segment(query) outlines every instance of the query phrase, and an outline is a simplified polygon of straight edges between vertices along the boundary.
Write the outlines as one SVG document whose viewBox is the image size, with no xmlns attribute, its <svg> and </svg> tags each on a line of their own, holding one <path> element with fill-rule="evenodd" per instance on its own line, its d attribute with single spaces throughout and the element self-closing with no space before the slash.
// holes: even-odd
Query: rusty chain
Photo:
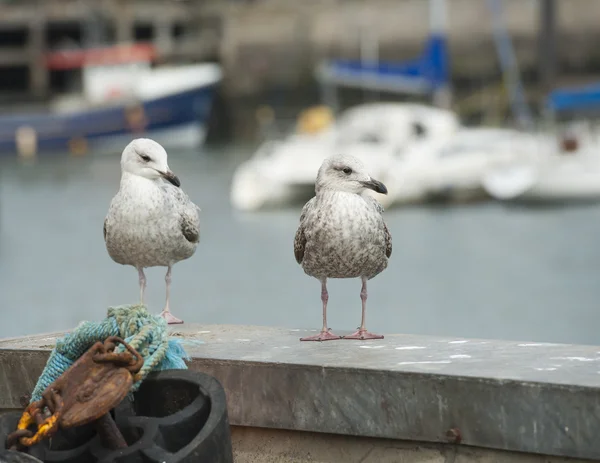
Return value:
<svg viewBox="0 0 600 463">
<path fill-rule="evenodd" d="M 110 410 L 120 403 L 130 390 L 135 374 L 142 368 L 144 360 L 140 354 L 119 337 L 111 336 L 103 342 L 96 343 L 42 393 L 42 399 L 29 405 L 24 411 L 15 431 L 8 436 L 5 448 L 16 449 L 32 446 L 44 439 L 52 437 L 59 429 L 79 426 L 92 422 L 96 422 L 99 433 L 111 430 L 110 436 L 105 436 L 108 444 L 120 449 L 126 444 L 109 414 Z M 118 344 L 125 346 L 125 351 L 118 353 L 114 352 Z"/>
</svg>

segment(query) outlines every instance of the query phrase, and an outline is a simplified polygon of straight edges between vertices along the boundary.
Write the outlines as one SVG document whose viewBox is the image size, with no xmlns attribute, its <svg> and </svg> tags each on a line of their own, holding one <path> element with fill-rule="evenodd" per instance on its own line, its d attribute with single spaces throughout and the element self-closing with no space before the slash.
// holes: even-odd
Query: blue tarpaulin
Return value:
<svg viewBox="0 0 600 463">
<path fill-rule="evenodd" d="M 400 62 L 377 62 L 372 64 L 356 60 L 333 60 L 326 63 L 321 69 L 321 77 L 325 80 L 334 82 L 338 84 L 366 88 L 404 92 L 419 93 L 429 93 L 449 85 L 449 57 L 446 38 L 440 35 L 433 35 L 428 39 L 423 55 L 416 59 Z"/>
<path fill-rule="evenodd" d="M 600 83 L 593 84 L 576 88 L 567 88 L 555 90 L 548 95 L 546 102 L 546 107 L 555 112 L 596 109 L 600 109 Z"/>
</svg>

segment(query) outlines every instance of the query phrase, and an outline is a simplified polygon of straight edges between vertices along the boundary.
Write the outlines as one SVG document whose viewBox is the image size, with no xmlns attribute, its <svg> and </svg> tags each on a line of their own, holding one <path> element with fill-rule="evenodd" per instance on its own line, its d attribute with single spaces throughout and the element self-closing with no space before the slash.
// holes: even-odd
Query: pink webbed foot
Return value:
<svg viewBox="0 0 600 463">
<path fill-rule="evenodd" d="M 180 324 L 184 323 L 183 320 L 179 319 L 171 314 L 171 312 L 164 311 L 162 312 L 161 312 L 160 316 L 166 320 L 168 324 Z"/>
<path fill-rule="evenodd" d="M 322 331 L 317 335 L 312 336 L 308 337 L 300 338 L 300 341 L 325 341 L 341 339 L 343 337 L 332 334 L 330 329 L 326 331 Z"/>
<path fill-rule="evenodd" d="M 352 334 L 347 336 L 343 336 L 343 339 L 364 340 L 373 339 L 384 339 L 383 335 L 374 334 L 369 332 L 365 329 L 361 330 L 361 329 L 358 330 Z"/>
</svg>

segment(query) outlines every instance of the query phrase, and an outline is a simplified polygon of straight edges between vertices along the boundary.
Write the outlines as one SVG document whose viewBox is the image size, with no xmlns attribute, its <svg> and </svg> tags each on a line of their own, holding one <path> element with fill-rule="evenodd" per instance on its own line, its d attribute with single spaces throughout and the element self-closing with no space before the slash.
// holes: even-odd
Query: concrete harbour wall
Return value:
<svg viewBox="0 0 600 463">
<path fill-rule="evenodd" d="M 600 443 L 597 439 L 597 418 L 600 414 L 600 384 L 597 347 L 554 344 L 392 335 L 378 342 L 337 341 L 326 343 L 299 343 L 304 331 L 262 327 L 189 324 L 172 330 L 172 335 L 186 340 L 203 340 L 204 344 L 188 344 L 186 348 L 192 359 L 189 367 L 215 376 L 226 389 L 236 462 L 322 461 L 381 462 L 413 461 L 432 462 L 536 462 L 591 461 L 600 459 Z M 14 410 L 22 407 L 42 370 L 50 350 L 60 333 L 0 341 L 0 410 Z"/>
</svg>

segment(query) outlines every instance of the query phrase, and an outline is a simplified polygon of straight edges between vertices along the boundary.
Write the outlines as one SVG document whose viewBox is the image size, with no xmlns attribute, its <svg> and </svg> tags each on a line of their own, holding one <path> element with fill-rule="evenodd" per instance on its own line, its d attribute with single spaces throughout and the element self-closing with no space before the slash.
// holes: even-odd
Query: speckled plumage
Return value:
<svg viewBox="0 0 600 463">
<path fill-rule="evenodd" d="M 348 278 L 365 277 L 369 280 L 380 273 L 387 267 L 392 248 L 391 236 L 383 219 L 381 205 L 373 198 L 352 193 L 337 191 L 325 191 L 306 203 L 301 215 L 300 225 L 297 231 L 294 245 L 296 259 L 307 274 L 316 278 Z"/>
<path fill-rule="evenodd" d="M 143 302 L 146 279 L 143 268 L 158 266 L 169 267 L 165 277 L 166 285 L 166 305 L 161 315 L 171 323 L 179 323 L 183 322 L 170 314 L 169 301 L 171 278 L 171 267 L 177 262 L 189 258 L 194 254 L 200 239 L 199 209 L 180 188 L 179 180 L 168 167 L 167 154 L 163 147 L 152 140 L 140 138 L 132 141 L 124 150 L 121 159 L 122 174 L 119 190 L 112 200 L 103 227 L 104 238 L 107 250 L 111 258 L 117 263 L 136 267 L 139 275 L 140 301 Z"/>
<path fill-rule="evenodd" d="M 364 325 L 364 315 L 367 296 L 366 282 L 380 273 L 387 267 L 392 251 L 392 238 L 383 218 L 383 208 L 377 200 L 364 194 L 366 189 L 371 189 L 384 194 L 388 192 L 385 186 L 369 176 L 363 164 L 355 156 L 335 155 L 326 159 L 319 170 L 316 182 L 316 196 L 306 203 L 302 211 L 299 226 L 294 239 L 294 253 L 296 260 L 302 267 L 305 273 L 320 280 L 322 285 L 323 317 L 323 328 L 320 335 L 302 339 L 320 341 L 340 338 L 330 333 L 326 322 L 326 310 L 328 298 L 326 284 L 327 278 L 361 278 L 363 285 L 361 296 L 363 304 L 363 318 L 360 330 L 346 339 L 378 339 L 382 337 L 368 333 Z"/>
</svg>

